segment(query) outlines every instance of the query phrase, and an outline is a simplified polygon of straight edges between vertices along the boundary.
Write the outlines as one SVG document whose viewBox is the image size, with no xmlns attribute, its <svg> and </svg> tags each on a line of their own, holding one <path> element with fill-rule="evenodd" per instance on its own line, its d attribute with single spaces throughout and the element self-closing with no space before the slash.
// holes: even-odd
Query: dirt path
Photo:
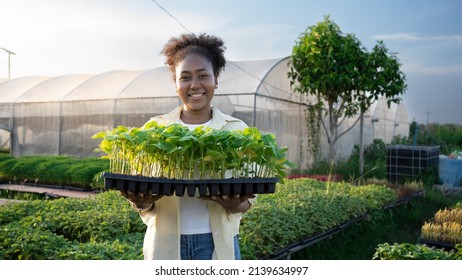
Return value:
<svg viewBox="0 0 462 280">
<path fill-rule="evenodd" d="M 38 193 L 56 197 L 65 197 L 86 198 L 91 197 L 97 194 L 97 193 L 90 191 L 82 191 L 65 189 L 57 188 L 52 188 L 33 186 L 22 185 L 4 184 L 0 184 L 0 189 L 22 192 Z"/>
</svg>

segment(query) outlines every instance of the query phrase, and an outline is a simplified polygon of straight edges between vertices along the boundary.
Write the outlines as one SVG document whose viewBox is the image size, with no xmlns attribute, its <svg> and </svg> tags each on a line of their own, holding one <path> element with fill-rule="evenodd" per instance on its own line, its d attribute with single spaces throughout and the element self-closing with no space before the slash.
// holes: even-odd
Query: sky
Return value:
<svg viewBox="0 0 462 280">
<path fill-rule="evenodd" d="M 402 97 L 408 112 L 409 120 L 421 123 L 453 123 L 462 124 L 462 1 L 458 0 L 322 0 L 109 0 L 0 0 L 0 80 L 30 76 L 47 76 L 54 77 L 70 74 L 87 74 L 94 75 L 116 70 L 147 70 L 165 65 L 160 51 L 169 38 L 188 32 L 213 34 L 222 38 L 227 46 L 226 57 L 230 61 L 254 60 L 291 56 L 292 49 L 299 37 L 307 28 L 321 22 L 327 14 L 345 33 L 354 34 L 369 52 L 379 39 L 396 55 L 406 76 L 407 90 Z M 15 53 L 9 55 L 1 47 Z"/>
</svg>

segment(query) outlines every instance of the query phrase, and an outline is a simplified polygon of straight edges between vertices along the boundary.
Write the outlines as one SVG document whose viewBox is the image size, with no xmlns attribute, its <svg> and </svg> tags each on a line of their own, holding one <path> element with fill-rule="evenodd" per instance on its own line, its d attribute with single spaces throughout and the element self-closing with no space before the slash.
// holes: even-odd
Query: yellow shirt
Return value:
<svg viewBox="0 0 462 280">
<path fill-rule="evenodd" d="M 141 218 L 147 226 L 143 247 L 144 259 L 173 260 L 180 260 L 180 236 L 181 222 L 179 200 L 178 196 L 166 196 L 156 201 L 154 210 L 140 213 Z M 240 219 L 243 213 L 231 213 L 227 211 L 219 204 L 212 201 L 207 201 L 211 227 L 215 247 L 213 255 L 213 259 L 224 260 L 234 259 L 234 244 L 233 239 L 235 235 L 239 233 Z M 222 113 L 217 109 L 212 106 L 212 121 L 209 127 L 214 129 L 229 130 L 241 130 L 248 127 L 243 121 Z M 173 123 L 180 123 L 180 118 L 182 106 L 166 114 L 152 118 L 160 124 L 167 125 Z M 249 202 L 254 203 L 252 198 Z"/>
</svg>

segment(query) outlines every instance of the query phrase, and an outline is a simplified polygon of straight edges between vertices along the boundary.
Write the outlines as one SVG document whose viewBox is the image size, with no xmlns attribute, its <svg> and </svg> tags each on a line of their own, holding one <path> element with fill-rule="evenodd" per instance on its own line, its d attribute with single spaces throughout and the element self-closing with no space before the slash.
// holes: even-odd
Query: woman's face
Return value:
<svg viewBox="0 0 462 280">
<path fill-rule="evenodd" d="M 176 90 L 180 98 L 184 105 L 184 111 L 194 114 L 211 113 L 211 105 L 210 103 L 214 95 L 214 91 L 217 85 L 217 81 L 214 75 L 212 64 L 208 59 L 196 54 L 190 54 L 176 65 L 176 73 L 175 78 Z"/>
</svg>

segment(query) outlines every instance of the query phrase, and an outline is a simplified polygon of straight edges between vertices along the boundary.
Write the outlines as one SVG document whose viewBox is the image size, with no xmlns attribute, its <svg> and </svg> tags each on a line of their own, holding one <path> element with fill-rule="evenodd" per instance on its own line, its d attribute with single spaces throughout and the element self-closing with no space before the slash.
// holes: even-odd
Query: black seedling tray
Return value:
<svg viewBox="0 0 462 280">
<path fill-rule="evenodd" d="M 197 188 L 200 196 L 221 195 L 233 195 L 237 194 L 246 195 L 257 194 L 274 193 L 276 184 L 280 180 L 277 178 L 240 178 L 200 180 L 186 180 L 159 178 L 111 173 L 106 172 L 102 174 L 105 180 L 105 189 L 112 189 L 143 193 L 151 192 L 153 194 L 158 194 L 170 196 L 174 194 L 178 196 L 183 196 L 186 194 L 191 197 L 195 196 Z"/>
<path fill-rule="evenodd" d="M 418 244 L 422 244 L 427 246 L 428 247 L 434 247 L 442 249 L 446 251 L 450 251 L 455 249 L 456 244 L 454 243 L 446 242 L 442 241 L 430 240 L 422 238 L 420 238 L 419 237 Z"/>
</svg>

